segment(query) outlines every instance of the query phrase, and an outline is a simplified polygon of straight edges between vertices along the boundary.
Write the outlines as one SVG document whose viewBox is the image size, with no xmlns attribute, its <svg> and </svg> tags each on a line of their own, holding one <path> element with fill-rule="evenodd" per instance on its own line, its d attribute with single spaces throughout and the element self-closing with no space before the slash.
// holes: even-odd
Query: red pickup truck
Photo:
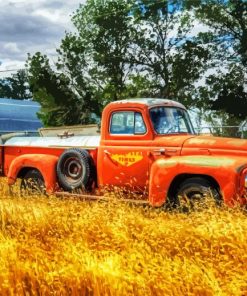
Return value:
<svg viewBox="0 0 247 296">
<path fill-rule="evenodd" d="M 67 192 L 89 192 L 93 195 L 101 195 L 107 187 L 111 189 L 121 188 L 122 192 L 132 192 L 132 199 L 139 199 L 154 206 L 162 206 L 168 202 L 176 206 L 180 204 L 181 198 L 192 205 L 199 200 L 204 200 L 206 195 L 210 195 L 217 203 L 224 202 L 230 206 L 237 204 L 246 204 L 247 171 L 247 141 L 242 139 L 224 138 L 208 136 L 199 136 L 195 134 L 187 112 L 184 106 L 177 102 L 163 99 L 129 99 L 110 103 L 105 108 L 102 115 L 101 136 L 82 136 L 52 137 L 12 137 L 0 145 L 0 175 L 7 177 L 9 186 L 14 184 L 18 178 L 22 179 L 21 188 L 34 187 L 26 182 L 31 180 L 40 189 L 43 185 L 48 194 Z"/>
</svg>

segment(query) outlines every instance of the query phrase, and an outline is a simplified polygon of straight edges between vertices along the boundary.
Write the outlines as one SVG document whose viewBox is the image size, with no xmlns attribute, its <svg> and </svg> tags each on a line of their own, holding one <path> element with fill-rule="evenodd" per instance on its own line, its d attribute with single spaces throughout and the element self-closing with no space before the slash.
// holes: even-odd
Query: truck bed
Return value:
<svg viewBox="0 0 247 296">
<path fill-rule="evenodd" d="M 63 134 L 64 133 L 72 134 L 75 136 L 95 136 L 100 134 L 100 131 L 99 126 L 95 124 L 90 124 L 92 125 L 80 125 L 68 126 L 54 127 L 44 128 L 40 128 L 39 131 L 40 136 L 45 137 L 52 137 Z"/>
<path fill-rule="evenodd" d="M 71 137 L 62 138 L 56 137 L 13 137 L 6 141 L 4 145 L 14 147 L 12 146 L 25 147 L 49 147 L 56 148 L 54 147 L 69 148 L 76 147 L 85 148 L 97 148 L 99 145 L 100 140 L 100 136 L 73 136 Z"/>
</svg>

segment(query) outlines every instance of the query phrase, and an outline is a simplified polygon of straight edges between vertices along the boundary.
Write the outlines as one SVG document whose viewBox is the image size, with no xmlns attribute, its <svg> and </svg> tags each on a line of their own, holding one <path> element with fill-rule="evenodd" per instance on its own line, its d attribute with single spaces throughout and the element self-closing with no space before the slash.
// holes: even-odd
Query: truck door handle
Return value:
<svg viewBox="0 0 247 296">
<path fill-rule="evenodd" d="M 106 155 L 110 155 L 111 154 L 108 150 L 104 150 L 104 152 Z"/>
<path fill-rule="evenodd" d="M 161 155 L 165 155 L 166 150 L 163 148 L 159 148 L 161 149 L 156 149 L 152 151 L 154 156 L 155 154 L 156 156 Z"/>
</svg>

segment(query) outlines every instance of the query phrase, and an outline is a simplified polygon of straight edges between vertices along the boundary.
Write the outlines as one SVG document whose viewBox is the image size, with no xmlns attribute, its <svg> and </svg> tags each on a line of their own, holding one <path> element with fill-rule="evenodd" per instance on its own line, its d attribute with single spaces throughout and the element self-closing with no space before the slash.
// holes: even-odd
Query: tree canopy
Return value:
<svg viewBox="0 0 247 296">
<path fill-rule="evenodd" d="M 208 90 L 208 98 L 216 96 L 216 100 L 211 103 L 213 109 L 220 110 L 224 110 L 228 113 L 242 119 L 247 117 L 247 0 L 210 0 L 208 1 L 198 1 L 192 2 L 196 15 L 199 20 L 210 28 L 210 31 L 204 34 L 213 45 L 214 49 L 214 66 L 215 72 L 207 77 L 206 86 Z"/>
<path fill-rule="evenodd" d="M 81 4 L 72 17 L 72 21 L 75 27 L 75 31 L 66 33 L 57 51 L 59 60 L 52 66 L 46 56 L 40 52 L 28 57 L 27 64 L 30 86 L 35 100 L 39 101 L 42 107 L 40 116 L 46 125 L 53 125 L 87 123 L 93 122 L 92 113 L 99 116 L 104 105 L 110 101 L 132 97 L 163 97 L 178 100 L 188 106 L 196 106 L 202 108 L 209 104 L 215 109 L 223 109 L 230 114 L 246 118 L 246 71 L 247 41 L 246 0 L 210 0 L 206 1 L 174 0 L 161 0 L 157 1 L 143 0 L 87 0 L 85 4 Z M 233 108 L 231 103 L 235 101 L 241 103 L 242 108 Z M 198 25 L 207 30 L 196 30 Z"/>
<path fill-rule="evenodd" d="M 10 98 L 22 100 L 25 99 L 29 99 L 33 96 L 32 95 L 29 88 L 28 79 L 27 73 L 25 69 L 22 70 L 18 70 L 17 73 L 5 78 L 0 79 L 0 97 L 3 98 Z"/>
</svg>

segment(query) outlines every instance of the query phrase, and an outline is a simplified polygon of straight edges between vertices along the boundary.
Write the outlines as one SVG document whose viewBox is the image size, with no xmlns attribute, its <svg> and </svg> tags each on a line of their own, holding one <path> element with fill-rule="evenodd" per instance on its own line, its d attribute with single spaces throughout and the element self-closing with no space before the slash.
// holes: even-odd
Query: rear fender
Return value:
<svg viewBox="0 0 247 296">
<path fill-rule="evenodd" d="M 186 174 L 195 176 L 197 175 L 211 177 L 218 183 L 224 202 L 230 206 L 232 205 L 233 199 L 237 194 L 239 179 L 239 171 L 246 163 L 243 159 L 231 158 L 216 156 L 177 156 L 177 157 L 157 159 L 152 165 L 150 173 L 149 201 L 154 206 L 160 206 L 166 202 L 169 189 L 174 179 L 178 176 Z"/>
<path fill-rule="evenodd" d="M 57 181 L 56 172 L 56 166 L 58 159 L 58 157 L 53 155 L 35 154 L 26 154 L 24 155 L 19 156 L 13 160 L 10 166 L 7 176 L 8 180 L 8 184 L 10 185 L 14 184 L 18 176 L 19 172 L 23 169 L 27 167 L 30 167 L 39 170 L 43 177 L 45 182 L 46 190 L 49 194 L 55 191 Z"/>
</svg>

